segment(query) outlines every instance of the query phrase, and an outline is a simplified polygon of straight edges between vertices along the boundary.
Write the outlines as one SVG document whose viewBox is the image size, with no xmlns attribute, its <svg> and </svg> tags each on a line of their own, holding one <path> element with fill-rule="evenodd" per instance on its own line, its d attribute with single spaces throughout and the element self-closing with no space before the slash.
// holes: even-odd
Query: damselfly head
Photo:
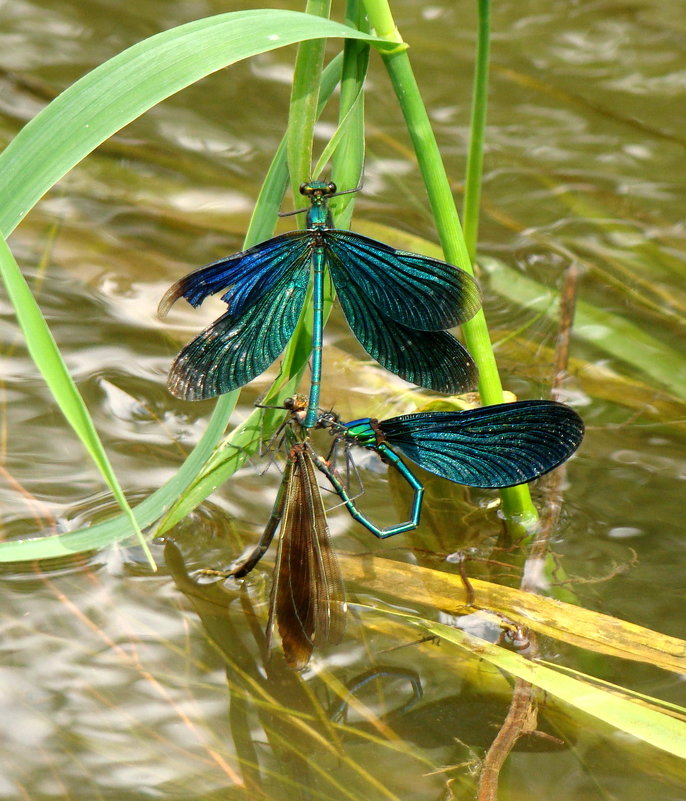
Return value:
<svg viewBox="0 0 686 801">
<path fill-rule="evenodd" d="M 284 407 L 290 414 L 291 418 L 300 424 L 303 423 L 307 412 L 308 402 L 307 397 L 301 394 L 297 394 L 284 400 Z"/>
<path fill-rule="evenodd" d="M 339 196 L 358 192 L 362 189 L 361 185 L 355 188 L 346 190 L 338 191 L 337 186 L 334 182 L 314 181 L 309 181 L 300 185 L 299 190 L 301 194 L 311 199 L 323 198 L 328 199 Z M 296 214 L 303 210 L 293 212 L 283 213 L 278 216 L 287 216 L 290 214 Z"/>
<path fill-rule="evenodd" d="M 333 434 L 338 433 L 340 426 L 340 417 L 333 411 L 330 411 L 320 414 L 316 423 L 316 428 L 327 429 Z"/>
<path fill-rule="evenodd" d="M 306 409 L 307 405 L 307 399 L 305 395 L 299 393 L 284 400 L 283 408 L 289 411 L 300 411 Z"/>
<path fill-rule="evenodd" d="M 300 193 L 304 196 L 311 197 L 315 196 L 324 197 L 335 195 L 337 191 L 337 187 L 335 183 L 331 182 L 314 181 L 310 181 L 301 184 L 299 188 Z"/>
</svg>

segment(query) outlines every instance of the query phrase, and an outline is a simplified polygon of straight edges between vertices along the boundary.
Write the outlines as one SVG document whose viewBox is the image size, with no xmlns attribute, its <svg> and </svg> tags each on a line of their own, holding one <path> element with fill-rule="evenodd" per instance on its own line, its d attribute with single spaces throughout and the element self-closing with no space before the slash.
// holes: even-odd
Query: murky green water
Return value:
<svg viewBox="0 0 686 801">
<path fill-rule="evenodd" d="M 502 263 L 483 272 L 485 305 L 507 388 L 523 398 L 549 396 L 557 322 L 549 308 L 571 263 L 580 266 L 579 308 L 563 395 L 583 416 L 589 429 L 583 447 L 566 472 L 553 548 L 563 581 L 583 606 L 677 637 L 686 637 L 683 603 L 686 556 L 683 532 L 686 396 L 683 325 L 686 291 L 683 101 L 686 84 L 686 10 L 680 3 L 553 2 L 496 3 L 481 253 Z M 0 798 L 7 799 L 272 799 L 472 799 L 468 763 L 482 756 L 506 710 L 508 691 L 502 680 L 446 643 L 385 650 L 418 639 L 417 631 L 352 603 L 345 643 L 318 655 L 302 678 L 288 672 L 276 657 L 265 669 L 259 655 L 272 558 L 252 577 L 249 597 L 195 588 L 184 580 L 180 554 L 155 547 L 162 570 L 152 577 L 136 549 L 111 549 L 77 563 L 3 569 Z M 171 355 L 213 316 L 212 310 L 181 310 L 162 324 L 154 312 L 167 284 L 192 268 L 239 248 L 256 195 L 286 121 L 292 48 L 237 65 L 172 98 L 108 142 L 55 188 L 13 234 L 11 243 L 105 440 L 113 464 L 131 499 L 143 498 L 171 476 L 203 431 L 213 403 L 179 403 L 164 388 Z M 1 294 L 2 409 L 0 497 L 5 538 L 73 528 L 114 512 L 96 472 L 54 407 L 21 342 L 10 305 Z M 5 3 L 0 38 L 0 140 L 4 144 L 56 93 L 89 69 L 148 34 L 195 18 L 245 7 L 242 3 L 65 2 Z M 518 752 L 509 759 L 501 781 L 501 799 L 668 801 L 686 798 L 683 768 L 674 759 L 551 703 L 541 724 L 567 739 L 566 745 Z M 339 509 L 329 515 L 337 549 L 368 576 L 347 583 L 351 601 L 415 609 L 401 587 L 381 595 L 372 579 L 380 556 L 455 573 L 449 553 L 473 546 L 468 574 L 518 586 L 521 559 L 503 549 L 493 494 L 452 492 L 443 482 L 431 485 L 424 527 L 417 533 L 378 543 Z M 406 3 L 395 8 L 457 193 L 464 171 L 474 25 L 472 3 Z M 374 222 L 435 240 L 425 197 L 388 81 L 373 56 L 367 105 L 368 131 L 365 188 L 357 203 L 354 227 Z M 189 570 L 222 566 L 257 538 L 268 516 L 279 475 L 250 464 L 177 530 L 174 537 Z M 334 404 L 343 416 L 385 416 L 413 409 L 403 382 L 359 361 L 363 354 L 337 314 L 327 328 L 323 404 Z M 595 656 L 551 640 L 541 641 L 544 656 L 632 689 L 685 704 L 683 680 L 649 665 Z M 332 724 L 327 713 L 339 687 L 381 666 L 384 679 L 359 691 L 366 707 L 349 710 L 346 726 Z M 371 474 L 364 502 L 374 515 L 390 514 L 384 473 Z M 608 337 L 623 318 L 652 336 L 655 349 L 639 350 L 627 336 Z M 269 377 L 260 377 L 243 395 L 233 422 L 244 420 Z M 413 681 L 422 685 L 423 697 L 403 711 Z"/>
</svg>

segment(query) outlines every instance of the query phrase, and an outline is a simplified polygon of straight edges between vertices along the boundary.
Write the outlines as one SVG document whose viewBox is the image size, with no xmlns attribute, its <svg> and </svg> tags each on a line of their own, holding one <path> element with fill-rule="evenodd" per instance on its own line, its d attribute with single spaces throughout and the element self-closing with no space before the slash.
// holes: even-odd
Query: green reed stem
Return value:
<svg viewBox="0 0 686 801">
<path fill-rule="evenodd" d="M 363 176 L 365 148 L 364 123 L 364 84 L 368 69 L 370 49 L 368 45 L 346 40 L 344 46 L 341 78 L 338 126 L 345 126 L 340 142 L 333 155 L 331 163 L 332 173 L 340 190 L 355 188 L 360 185 Z M 350 225 L 356 194 L 348 194 L 332 200 L 332 209 L 337 227 L 347 229 Z M 366 18 L 359 0 L 347 0 L 345 24 L 365 30 Z"/>
<path fill-rule="evenodd" d="M 458 265 L 473 274 L 472 263 L 439 149 L 409 59 L 407 47 L 398 33 L 387 0 L 364 0 L 370 22 L 377 34 L 398 42 L 398 49 L 380 53 L 388 72 L 406 122 L 426 189 L 442 247 L 447 261 Z M 483 310 L 462 327 L 466 345 L 478 365 L 480 373 L 479 390 L 483 404 L 497 404 L 503 401 L 502 387 Z M 503 510 L 511 530 L 526 534 L 538 517 L 527 485 L 501 490 Z M 478 85 L 485 87 L 482 75 Z"/>
<path fill-rule="evenodd" d="M 287 155 L 291 186 L 295 204 L 300 196 L 298 192 L 299 185 L 311 178 L 314 128 L 318 114 L 319 84 L 323 68 L 326 39 L 302 41 L 298 47 L 295 64 L 289 112 L 287 143 Z M 330 0 L 308 0 L 305 11 L 309 14 L 322 17 L 328 17 L 330 12 Z"/>
<path fill-rule="evenodd" d="M 480 204 L 483 169 L 483 157 L 488 97 L 490 51 L 490 0 L 478 0 L 478 19 L 476 60 L 473 86 L 470 131 L 470 142 L 466 168 L 463 208 L 464 235 L 471 262 L 475 261 L 478 236 Z"/>
</svg>

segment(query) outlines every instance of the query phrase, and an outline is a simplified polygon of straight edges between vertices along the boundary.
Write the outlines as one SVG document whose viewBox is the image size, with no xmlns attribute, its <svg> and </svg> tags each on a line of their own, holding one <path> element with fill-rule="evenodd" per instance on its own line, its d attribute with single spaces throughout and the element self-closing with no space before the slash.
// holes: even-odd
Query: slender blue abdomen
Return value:
<svg viewBox="0 0 686 801">
<path fill-rule="evenodd" d="M 323 246 L 317 244 L 313 251 L 312 260 L 314 272 L 313 285 L 313 314 L 310 392 L 307 411 L 303 424 L 303 428 L 311 428 L 315 425 L 318 414 L 322 366 L 323 318 L 324 272 L 325 259 Z"/>
</svg>

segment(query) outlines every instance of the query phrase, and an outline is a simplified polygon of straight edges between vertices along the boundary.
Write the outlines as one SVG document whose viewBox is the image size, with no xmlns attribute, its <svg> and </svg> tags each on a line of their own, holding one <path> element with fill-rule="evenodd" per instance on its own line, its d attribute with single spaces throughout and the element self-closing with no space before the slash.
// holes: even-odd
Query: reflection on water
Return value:
<svg viewBox="0 0 686 801">
<path fill-rule="evenodd" d="M 347 582 L 352 605 L 345 642 L 316 655 L 305 673 L 287 671 L 276 648 L 266 661 L 263 636 L 273 554 L 244 584 L 198 585 L 188 576 L 201 567 L 221 568 L 256 541 L 269 514 L 280 476 L 249 464 L 173 532 L 174 544 L 154 546 L 162 571 L 151 576 L 138 550 L 119 548 L 45 565 L 6 566 L 1 668 L 3 748 L 1 798 L 194 798 L 473 798 L 470 773 L 503 717 L 511 690 L 507 680 L 447 643 L 417 642 L 417 631 L 356 604 L 408 605 L 398 597 L 373 598 L 364 580 Z M 485 305 L 507 388 L 523 398 L 549 394 L 556 332 L 555 314 L 535 300 L 558 292 L 571 261 L 581 266 L 580 300 L 617 320 L 628 320 L 656 343 L 652 360 L 668 377 L 662 380 L 619 328 L 585 325 L 572 345 L 570 373 L 562 389 L 587 422 L 586 441 L 564 475 L 562 515 L 552 541 L 563 587 L 585 606 L 676 636 L 686 637 L 682 607 L 684 566 L 683 510 L 685 387 L 683 368 L 684 238 L 683 130 L 677 110 L 686 82 L 683 5 L 536 2 L 494 7 L 493 65 L 480 249 L 511 272 L 484 272 Z M 118 475 L 132 500 L 144 497 L 169 478 L 201 435 L 214 404 L 180 403 L 167 394 L 164 381 L 172 356 L 215 312 L 180 310 L 171 326 L 156 319 L 155 307 L 166 286 L 190 269 L 239 249 L 250 211 L 286 120 L 292 48 L 237 65 L 166 101 L 103 146 L 61 182 L 13 234 L 11 244 L 95 419 Z M 113 508 L 93 467 L 51 401 L 20 340 L 10 305 L 0 297 L 0 358 L 3 410 L 0 497 L 6 538 L 66 530 L 99 519 Z M 0 140 L 5 142 L 52 97 L 81 74 L 144 36 L 190 19 L 232 9 L 211 0 L 165 5 L 162 20 L 157 4 L 27 2 L 5 4 L 0 39 Z M 681 799 L 685 783 L 679 767 L 656 751 L 629 747 L 615 732 L 576 718 L 548 701 L 539 726 L 551 736 L 511 756 L 501 785 L 511 797 L 575 799 L 612 796 L 632 801 Z M 464 551 L 468 575 L 518 585 L 522 556 L 503 536 L 493 493 L 458 491 L 438 480 L 427 486 L 428 501 L 421 530 L 380 543 L 335 509 L 328 515 L 337 548 L 366 564 L 365 554 L 457 573 L 449 555 Z M 421 9 L 405 0 L 395 6 L 457 192 L 464 172 L 473 39 L 473 7 L 444 3 Z M 377 223 L 436 240 L 421 186 L 380 61 L 371 58 L 365 191 L 356 198 L 355 228 Z M 328 324 L 323 404 L 334 405 L 344 420 L 369 414 L 381 418 L 414 410 L 406 384 L 367 364 L 339 313 Z M 648 665 L 593 658 L 552 641 L 542 641 L 544 657 L 683 704 L 683 687 Z M 346 715 L 332 720 L 331 711 L 354 681 L 379 667 L 415 675 L 424 693 L 412 708 L 404 707 L 410 686 L 397 676 L 367 683 L 350 702 Z M 381 518 L 392 513 L 385 476 L 366 469 L 365 509 Z M 233 424 L 244 420 L 269 377 L 261 377 L 243 394 Z M 536 282 L 534 295 L 519 294 L 518 275 Z M 319 129 L 320 145 L 333 117 Z M 407 501 L 392 487 L 394 504 Z"/>
</svg>

